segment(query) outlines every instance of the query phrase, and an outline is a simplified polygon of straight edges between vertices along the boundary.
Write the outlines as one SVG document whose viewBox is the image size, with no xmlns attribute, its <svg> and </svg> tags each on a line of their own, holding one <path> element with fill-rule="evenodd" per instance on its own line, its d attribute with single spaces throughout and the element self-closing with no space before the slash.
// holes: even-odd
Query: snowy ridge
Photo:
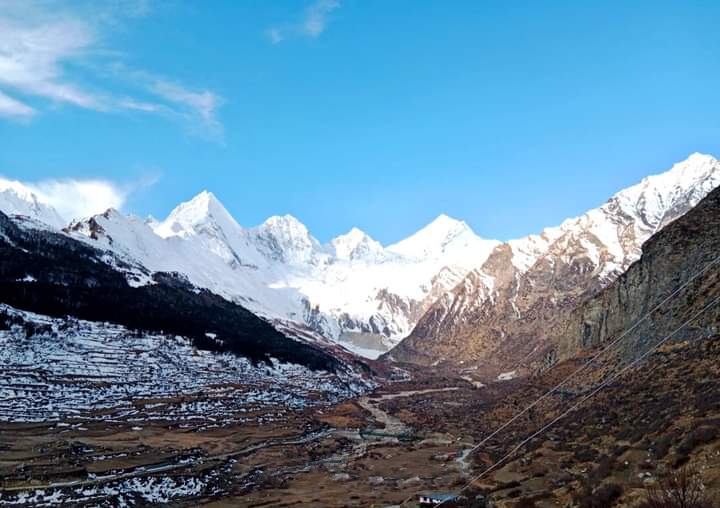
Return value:
<svg viewBox="0 0 720 508">
<path fill-rule="evenodd" d="M 594 209 L 579 217 L 565 220 L 560 226 L 545 229 L 541 235 L 531 235 L 525 238 L 508 242 L 513 250 L 513 262 L 520 272 L 525 272 L 557 242 L 561 239 L 566 243 L 575 238 L 586 250 L 589 257 L 607 274 L 618 270 L 623 271 L 633 262 L 639 258 L 642 244 L 651 236 L 667 224 L 693 207 L 714 188 L 720 185 L 720 163 L 713 156 L 695 153 L 683 161 L 676 164 L 666 172 L 644 178 L 641 182 L 617 193 L 599 208 Z"/>
<path fill-rule="evenodd" d="M 544 229 L 540 234 L 510 241 L 494 250 L 485 263 L 468 273 L 462 282 L 438 299 L 419 320 L 412 333 L 392 353 L 392 358 L 413 361 L 427 361 L 423 356 L 434 358 L 466 355 L 476 351 L 480 357 L 515 333 L 517 337 L 537 336 L 542 332 L 531 328 L 531 323 L 540 314 L 557 312 L 556 305 L 572 305 L 575 300 L 583 297 L 584 291 L 592 292 L 606 287 L 640 258 L 643 244 L 655 233 L 696 206 L 707 194 L 720 185 L 720 162 L 712 156 L 695 153 L 663 173 L 644 178 L 641 182 L 617 193 L 601 206 L 578 217 L 567 219 L 558 226 Z M 489 349 L 480 353 L 472 348 L 483 344 Z M 459 337 L 465 338 L 465 351 L 460 346 Z M 522 320 L 526 312 L 530 317 L 528 323 Z"/>
<path fill-rule="evenodd" d="M 359 229 L 354 227 L 348 233 L 339 236 L 331 241 L 331 246 L 333 247 L 335 255 L 338 259 L 349 261 L 363 261 L 367 263 L 374 263 L 381 262 L 389 258 L 388 254 L 381 244 Z"/>
<path fill-rule="evenodd" d="M 485 258 L 499 242 L 480 239 L 465 224 L 443 216 L 413 237 L 409 243 L 395 251 L 386 248 L 356 228 L 324 245 L 317 241 L 300 221 L 290 215 L 271 217 L 255 228 L 244 228 L 237 223 L 212 193 L 205 191 L 174 209 L 163 222 L 123 215 L 113 210 L 73 224 L 67 229 L 72 236 L 136 261 L 153 271 L 181 272 L 194 284 L 211 290 L 241 304 L 271 321 L 296 322 L 340 342 L 349 349 L 373 358 L 388 349 L 409 332 L 417 319 L 439 294 L 450 289 L 471 269 Z"/>
<path fill-rule="evenodd" d="M 477 258 L 482 258 L 488 248 L 494 247 L 493 243 L 478 237 L 465 222 L 451 218 L 446 215 L 442 214 L 427 226 L 408 238 L 388 247 L 388 251 L 396 253 L 410 258 L 433 259 L 448 259 L 463 264 L 470 264 L 478 267 Z"/>
<path fill-rule="evenodd" d="M 17 216 L 24 216 L 41 222 L 56 229 L 60 229 L 65 226 L 65 222 L 53 207 L 48 204 L 43 198 L 35 193 L 19 182 L 0 178 L 0 209 L 8 215 Z"/>
</svg>

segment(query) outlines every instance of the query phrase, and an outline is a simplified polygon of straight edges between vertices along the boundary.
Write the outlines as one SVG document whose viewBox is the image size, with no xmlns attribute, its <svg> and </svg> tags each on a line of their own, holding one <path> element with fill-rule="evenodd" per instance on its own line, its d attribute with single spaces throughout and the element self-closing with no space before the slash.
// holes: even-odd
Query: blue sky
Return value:
<svg viewBox="0 0 720 508">
<path fill-rule="evenodd" d="M 215 193 L 242 225 L 252 226 L 271 215 L 289 213 L 299 217 L 322 242 L 357 226 L 386 245 L 407 236 L 441 213 L 466 220 L 481 237 L 508 239 L 539 231 L 604 202 L 611 194 L 698 151 L 720 155 L 719 1 L 482 1 L 350 0 L 182 2 L 178 1 L 76 2 L 0 0 L 0 175 L 28 182 L 107 180 L 118 193 L 115 205 L 136 214 L 164 217 L 173 206 L 207 188 Z"/>
</svg>

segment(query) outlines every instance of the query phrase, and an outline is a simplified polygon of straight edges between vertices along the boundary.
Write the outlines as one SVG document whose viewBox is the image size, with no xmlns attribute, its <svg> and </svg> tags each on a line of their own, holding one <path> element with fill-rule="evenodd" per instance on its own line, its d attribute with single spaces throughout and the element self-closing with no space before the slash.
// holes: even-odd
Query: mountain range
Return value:
<svg viewBox="0 0 720 508">
<path fill-rule="evenodd" d="M 508 242 L 495 248 L 485 262 L 472 271 L 452 290 L 442 295 L 422 317 L 411 334 L 387 355 L 388 359 L 429 365 L 482 363 L 486 372 L 514 371 L 525 366 L 548 345 L 554 323 L 562 322 L 568 313 L 581 303 L 610 285 L 640 257 L 644 243 L 655 234 L 693 208 L 711 191 L 720 184 L 720 163 L 713 157 L 695 154 L 664 173 L 647 177 L 638 184 L 617 193 L 601 206 L 579 217 L 564 221 L 560 226 L 546 229 L 540 234 Z"/>
<path fill-rule="evenodd" d="M 165 220 L 143 219 L 111 209 L 102 214 L 65 224 L 55 209 L 18 183 L 0 185 L 0 212 L 27 217 L 92 246 L 109 251 L 138 272 L 174 272 L 196 287 L 207 289 L 252 311 L 286 332 L 294 331 L 328 338 L 361 355 L 373 358 L 393 348 L 384 359 L 428 364 L 481 361 L 505 367 L 508 351 L 514 360 L 539 350 L 546 337 L 541 326 L 560 309 L 568 309 L 612 283 L 640 256 L 642 245 L 649 237 L 693 207 L 720 182 L 720 163 L 710 155 L 694 154 L 662 174 L 645 178 L 642 182 L 616 194 L 602 206 L 535 235 L 507 242 L 481 238 L 464 222 L 442 215 L 412 236 L 385 247 L 357 228 L 322 245 L 298 219 L 288 215 L 271 217 L 258 227 L 242 227 L 212 193 L 205 191 L 175 208 Z M 135 278 L 133 284 L 152 284 L 152 277 Z"/>
</svg>

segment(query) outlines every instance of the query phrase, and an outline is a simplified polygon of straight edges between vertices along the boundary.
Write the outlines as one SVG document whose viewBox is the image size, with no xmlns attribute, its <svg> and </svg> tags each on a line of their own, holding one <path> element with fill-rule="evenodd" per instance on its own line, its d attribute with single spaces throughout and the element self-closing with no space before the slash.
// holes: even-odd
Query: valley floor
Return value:
<svg viewBox="0 0 720 508">
<path fill-rule="evenodd" d="M 557 366 L 540 376 L 481 385 L 470 379 L 417 375 L 410 381 L 388 383 L 359 398 L 329 390 L 308 395 L 299 378 L 273 391 L 271 381 L 256 378 L 254 388 L 278 397 L 239 397 L 253 392 L 223 378 L 202 381 L 197 376 L 175 377 L 197 382 L 184 393 L 166 391 L 164 383 L 143 384 L 144 372 L 102 363 L 102 349 L 111 345 L 100 339 L 118 331 L 108 328 L 86 347 L 95 352 L 76 356 L 75 361 L 89 361 L 131 382 L 120 405 L 96 404 L 93 394 L 120 387 L 123 383 L 67 374 L 67 370 L 38 369 L 17 355 L 3 358 L 0 436 L 0 506 L 142 506 L 165 503 L 175 506 L 415 506 L 418 494 L 428 492 L 456 492 L 481 471 L 557 415 L 613 371 L 606 361 L 546 400 L 471 454 L 481 440 L 583 363 L 583 357 Z M 698 471 L 708 493 L 720 494 L 720 339 L 710 340 L 669 345 L 629 375 L 618 379 L 584 406 L 523 447 L 518 454 L 464 491 L 468 505 L 482 506 L 476 498 L 492 499 L 497 507 L 634 506 L 654 482 L 687 463 Z M 291 405 L 295 392 L 301 400 L 317 398 L 317 403 Z M 132 354 L 152 354 L 137 343 Z M 209 359 L 197 353 L 207 373 Z M 4 352 L 13 338 L 5 333 Z M 21 405 L 23 401 L 36 401 L 35 406 Z"/>
<path fill-rule="evenodd" d="M 407 390 L 350 401 L 325 409 L 288 412 L 272 423 L 237 423 L 208 427 L 200 419 L 194 424 L 136 419 L 132 421 L 110 421 L 87 417 L 68 418 L 56 424 L 30 423 L 0 423 L 1 474 L 0 505 L 38 506 L 97 505 L 135 505 L 171 501 L 180 507 L 207 503 L 211 506 L 281 506 L 285 505 L 336 506 L 399 502 L 427 483 L 427 476 L 438 476 L 442 479 L 431 484 L 448 488 L 461 477 L 466 466 L 455 453 L 467 444 L 445 434 L 417 435 L 399 419 L 381 408 L 381 403 L 407 397 L 428 397 L 457 390 L 453 388 Z"/>
</svg>

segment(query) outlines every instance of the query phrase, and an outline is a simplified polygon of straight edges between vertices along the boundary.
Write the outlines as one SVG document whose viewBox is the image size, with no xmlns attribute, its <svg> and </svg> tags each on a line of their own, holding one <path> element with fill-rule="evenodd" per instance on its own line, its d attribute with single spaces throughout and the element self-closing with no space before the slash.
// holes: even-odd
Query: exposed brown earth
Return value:
<svg viewBox="0 0 720 508">
<path fill-rule="evenodd" d="M 539 357 L 559 339 L 563 345 L 558 353 L 566 359 L 584 344 L 597 343 L 624 329 L 643 311 L 709 261 L 717 252 L 720 215 L 720 197 L 718 189 L 707 188 L 708 196 L 693 208 L 703 195 L 699 184 L 688 196 L 673 196 L 675 203 L 663 203 L 667 208 L 661 216 L 645 216 L 642 199 L 630 216 L 615 196 L 600 208 L 536 237 L 504 244 L 496 248 L 482 267 L 469 273 L 454 289 L 438 298 L 420 319 L 411 334 L 383 357 L 389 360 L 455 369 L 459 365 L 481 364 L 484 372 L 495 374 L 523 367 L 528 357 Z M 604 244 L 595 227 L 599 224 L 613 231 L 617 244 L 614 248 Z M 640 254 L 641 245 L 648 259 L 643 270 L 635 270 L 623 275 Z M 525 271 L 514 262 L 525 255 L 528 251 L 533 261 Z M 582 311 L 572 312 L 589 299 L 593 300 Z M 680 309 L 687 301 L 686 297 L 675 304 Z M 612 283 L 616 293 L 604 291 Z M 586 322 L 595 335 L 591 337 L 585 327 Z M 641 335 L 651 329 L 646 327 L 638 331 Z M 716 321 L 717 313 L 709 318 Z"/>
</svg>

